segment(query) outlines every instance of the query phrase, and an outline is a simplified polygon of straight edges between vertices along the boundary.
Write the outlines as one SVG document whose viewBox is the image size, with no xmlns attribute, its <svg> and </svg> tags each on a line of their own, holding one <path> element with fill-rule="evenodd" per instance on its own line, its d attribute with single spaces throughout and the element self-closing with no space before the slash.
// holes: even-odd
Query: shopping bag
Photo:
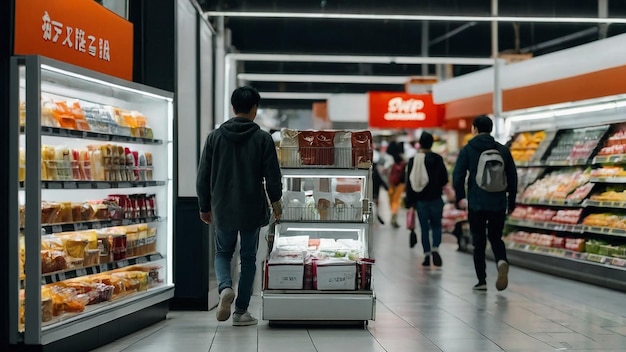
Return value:
<svg viewBox="0 0 626 352">
<path fill-rule="evenodd" d="M 417 236 L 415 231 L 413 230 L 411 230 L 410 233 L 410 247 L 413 248 L 417 243 Z"/>
<path fill-rule="evenodd" d="M 409 208 L 407 212 L 406 223 L 406 228 L 410 230 L 414 230 L 415 228 L 416 213 L 414 208 Z"/>
</svg>

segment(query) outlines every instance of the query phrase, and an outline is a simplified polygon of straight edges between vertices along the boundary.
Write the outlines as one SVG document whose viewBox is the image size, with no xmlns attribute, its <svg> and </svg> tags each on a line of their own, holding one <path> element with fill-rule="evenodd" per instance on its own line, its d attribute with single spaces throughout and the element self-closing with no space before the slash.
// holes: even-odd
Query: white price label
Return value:
<svg viewBox="0 0 626 352">
<path fill-rule="evenodd" d="M 77 269 L 76 272 L 77 276 L 86 276 L 87 274 L 87 270 L 84 268 L 79 268 L 81 269 Z"/>
<path fill-rule="evenodd" d="M 56 225 L 52 226 L 52 232 L 54 233 L 58 233 L 63 232 L 62 226 L 60 225 Z"/>
<path fill-rule="evenodd" d="M 65 273 L 63 272 L 62 272 L 57 275 L 59 279 L 59 281 L 62 281 L 66 279 Z"/>
</svg>

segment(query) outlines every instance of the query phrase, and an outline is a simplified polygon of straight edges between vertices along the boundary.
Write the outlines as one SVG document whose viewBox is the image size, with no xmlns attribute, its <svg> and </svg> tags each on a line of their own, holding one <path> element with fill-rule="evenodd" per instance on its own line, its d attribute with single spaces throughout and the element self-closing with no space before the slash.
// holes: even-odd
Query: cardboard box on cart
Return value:
<svg viewBox="0 0 626 352">
<path fill-rule="evenodd" d="M 335 261 L 329 262 L 321 261 L 317 261 L 315 265 L 315 281 L 317 290 L 356 290 L 356 264 L 353 262 L 339 262 Z"/>
</svg>

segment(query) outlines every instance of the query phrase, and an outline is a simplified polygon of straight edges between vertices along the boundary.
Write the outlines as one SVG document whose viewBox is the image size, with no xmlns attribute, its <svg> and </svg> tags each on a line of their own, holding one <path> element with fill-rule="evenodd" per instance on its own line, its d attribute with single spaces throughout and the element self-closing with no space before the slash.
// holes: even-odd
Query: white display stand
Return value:
<svg viewBox="0 0 626 352">
<path fill-rule="evenodd" d="M 366 289 L 361 289 L 357 282 L 357 262 L 326 266 L 322 261 L 318 261 L 316 278 L 317 288 L 308 287 L 303 282 L 304 271 L 303 262 L 300 257 L 299 264 L 267 265 L 264 274 L 265 278 L 262 293 L 262 319 L 270 321 L 270 325 L 285 324 L 366 324 L 370 320 L 374 320 L 376 300 L 372 279 Z M 276 224 L 274 233 L 268 237 L 270 254 L 278 249 L 279 244 L 290 238 L 295 241 L 299 235 L 309 239 L 324 241 L 331 239 L 353 241 L 360 244 L 362 257 L 372 259 L 372 223 L 370 198 L 372 189 L 371 180 L 371 169 L 320 167 L 281 168 L 285 193 L 318 187 L 321 180 L 328 180 L 333 185 L 331 191 L 326 195 L 333 193 L 338 179 L 360 180 L 361 184 L 359 206 L 337 205 L 334 201 L 330 207 L 321 213 L 313 206 L 293 207 L 283 192 L 283 218 Z M 294 289 L 271 289 L 267 287 L 297 287 Z M 311 193 L 316 191 L 305 191 L 309 197 L 314 197 Z"/>
</svg>

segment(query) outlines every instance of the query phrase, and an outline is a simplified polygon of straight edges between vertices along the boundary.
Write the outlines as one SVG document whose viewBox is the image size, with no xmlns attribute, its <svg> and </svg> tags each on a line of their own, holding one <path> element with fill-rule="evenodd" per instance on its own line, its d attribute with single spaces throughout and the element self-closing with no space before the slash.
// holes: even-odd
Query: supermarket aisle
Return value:
<svg viewBox="0 0 626 352">
<path fill-rule="evenodd" d="M 626 299 L 622 293 L 538 273 L 515 267 L 511 268 L 509 289 L 498 293 L 494 286 L 496 272 L 494 263 L 488 262 L 489 288 L 485 294 L 471 291 L 475 281 L 471 255 L 457 252 L 454 238 L 446 236 L 441 250 L 444 262 L 443 269 L 425 269 L 421 267 L 421 248 L 408 248 L 407 230 L 394 230 L 389 226 L 376 225 L 376 258 L 375 281 L 377 296 L 377 318 L 365 328 L 271 328 L 263 321 L 256 327 L 232 327 L 230 321 L 217 323 L 214 312 L 171 312 L 167 320 L 97 350 L 98 352 L 121 351 L 129 352 L 152 351 L 203 351 L 226 352 L 269 351 L 273 352 L 292 351 L 304 352 L 369 351 L 509 351 L 513 352 L 572 351 L 626 351 Z M 251 312 L 258 318 L 261 314 L 260 299 L 257 293 L 253 298 Z"/>
</svg>

